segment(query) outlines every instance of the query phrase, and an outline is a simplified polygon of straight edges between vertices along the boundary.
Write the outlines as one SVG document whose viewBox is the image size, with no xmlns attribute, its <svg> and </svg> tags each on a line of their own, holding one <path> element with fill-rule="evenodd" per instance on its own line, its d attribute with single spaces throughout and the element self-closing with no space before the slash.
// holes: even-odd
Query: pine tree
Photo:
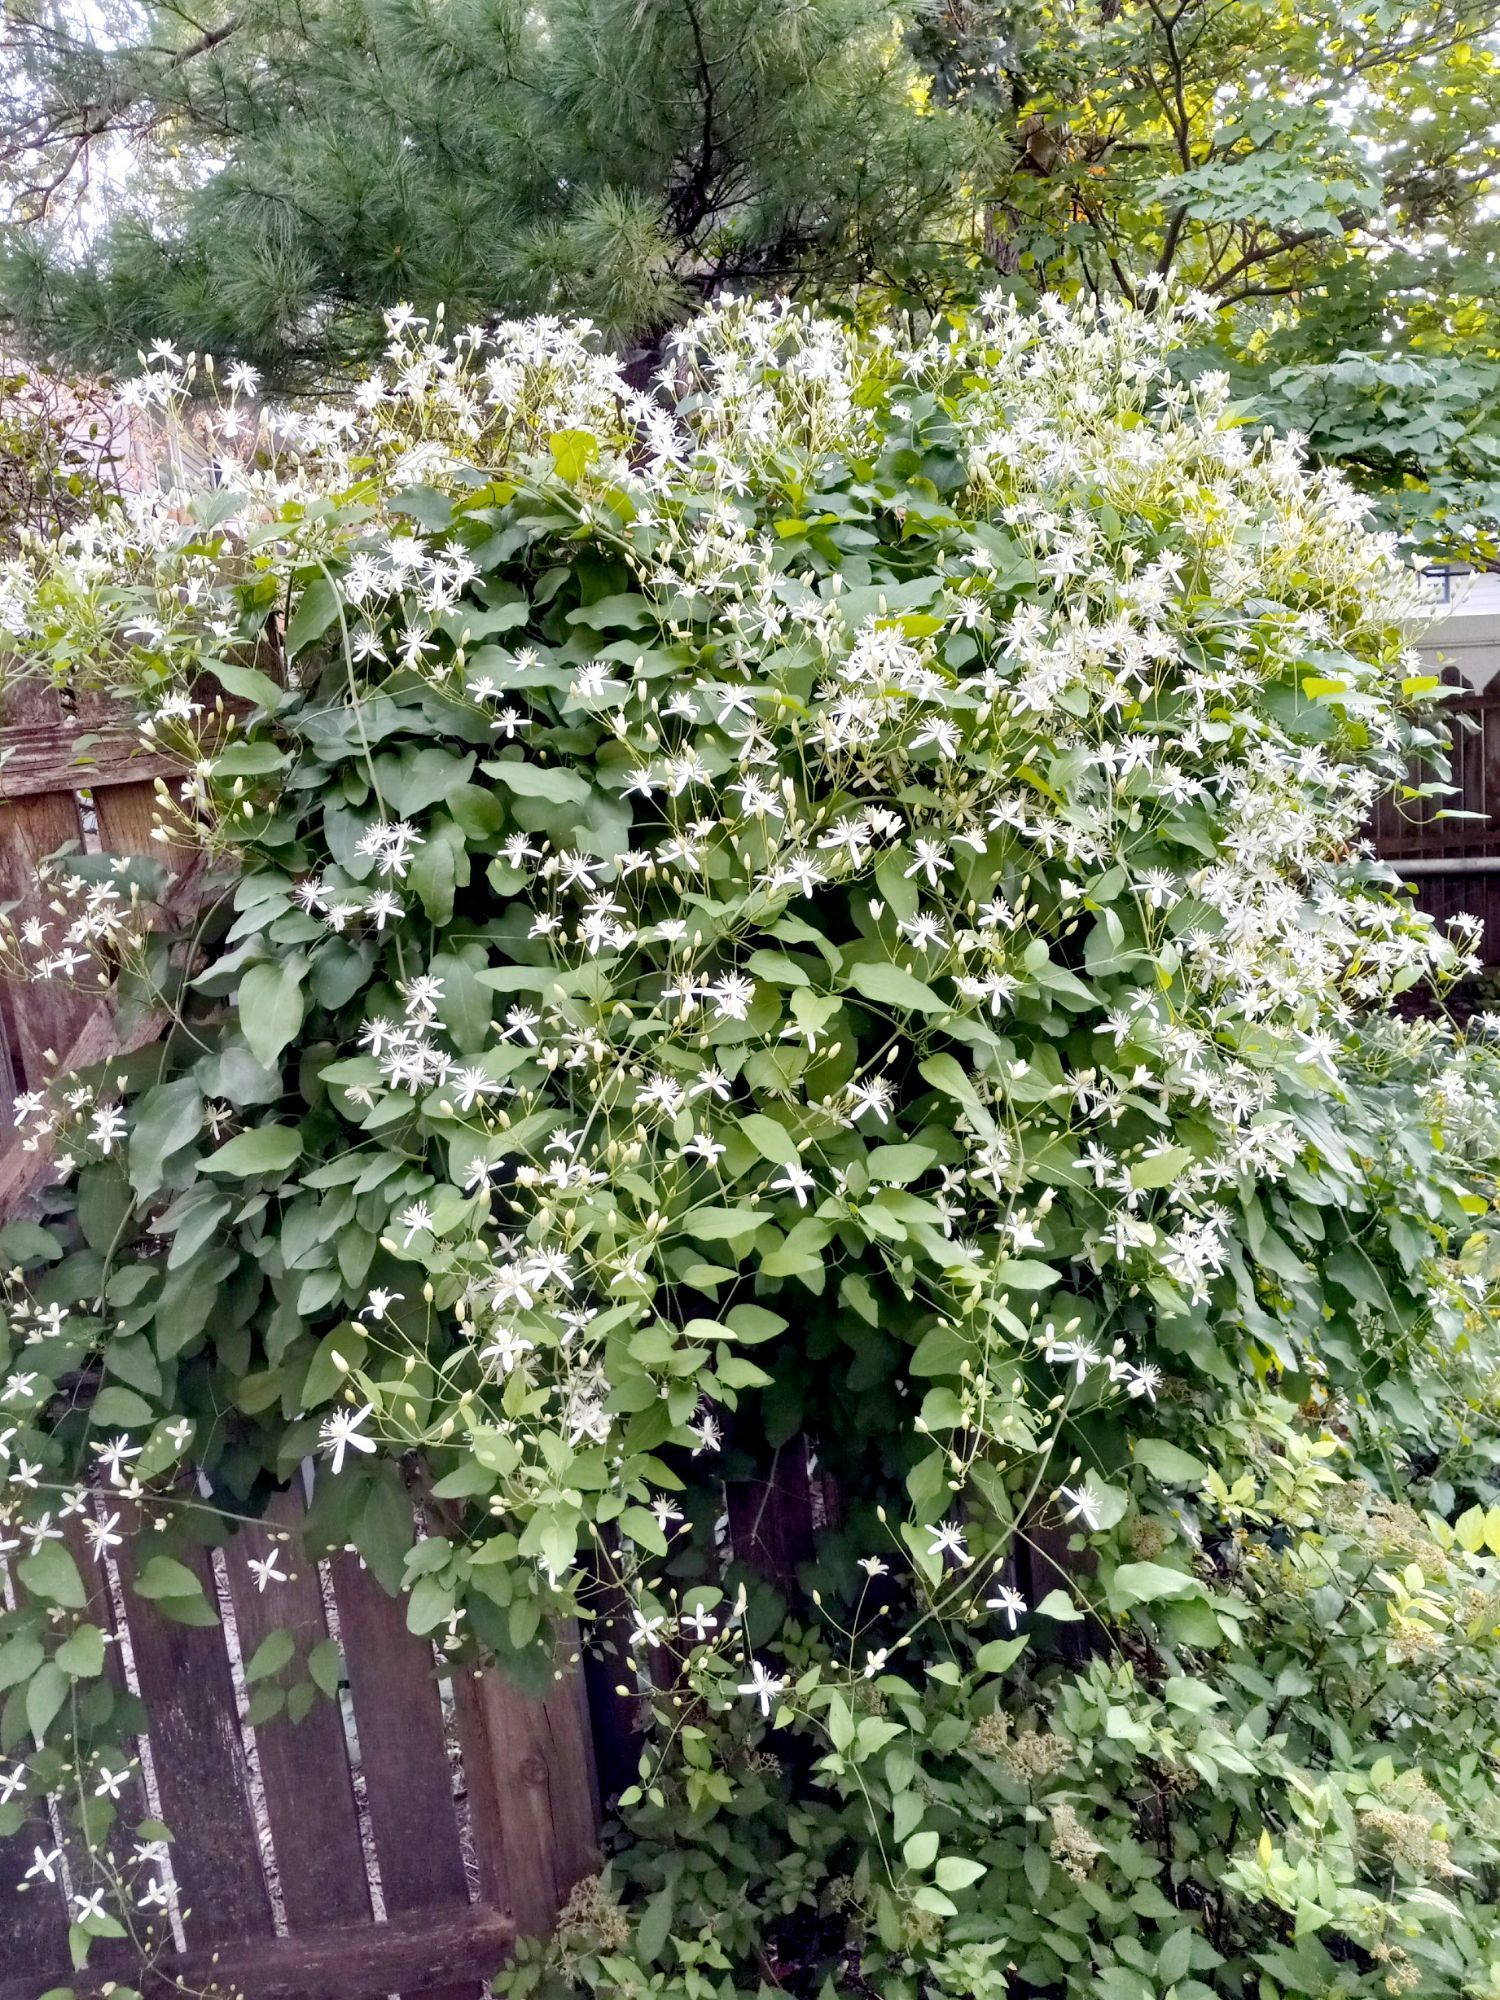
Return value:
<svg viewBox="0 0 1500 2000">
<path fill-rule="evenodd" d="M 246 0 L 188 20 L 171 0 L 149 0 L 146 22 L 110 53 L 85 44 L 59 13 L 11 23 L 7 52 L 16 115 L 7 152 L 15 227 L 3 270 L 3 302 L 28 338 L 77 360 L 116 361 L 155 337 L 255 360 L 283 381 L 362 360 L 381 342 L 381 310 L 401 300 L 448 307 L 449 320 L 537 310 L 589 314 L 617 340 L 658 331 L 704 296 L 724 289 L 880 286 L 917 299 L 952 288 L 954 191 L 971 157 L 977 121 L 931 116 L 887 0 L 429 0 Z M 87 154 L 128 140 L 137 154 L 124 203 L 80 259 L 59 224 Z"/>
</svg>

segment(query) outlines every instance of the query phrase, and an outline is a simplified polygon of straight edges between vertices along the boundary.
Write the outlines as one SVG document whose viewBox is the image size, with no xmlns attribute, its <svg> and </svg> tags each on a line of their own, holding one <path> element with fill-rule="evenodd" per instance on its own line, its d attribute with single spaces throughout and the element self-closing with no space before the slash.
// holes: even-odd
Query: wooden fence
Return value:
<svg viewBox="0 0 1500 2000">
<path fill-rule="evenodd" d="M 352 1554 L 321 1565 L 301 1558 L 294 1532 L 281 1560 L 289 1580 L 252 1588 L 248 1560 L 268 1554 L 272 1533 L 295 1530 L 298 1501 L 286 1494 L 276 1526 L 244 1529 L 199 1571 L 219 1626 L 180 1626 L 128 1590 L 126 1575 L 84 1557 L 79 1566 L 95 1588 L 94 1621 L 118 1635 L 110 1660 L 145 1708 L 136 1819 L 150 1806 L 172 1828 L 170 1907 L 156 1916 L 161 1962 L 147 1989 L 243 1992 L 251 2000 L 476 2000 L 516 1935 L 545 1932 L 572 1883 L 597 1865 L 598 1798 L 582 1672 L 572 1666 L 546 1701 L 524 1699 L 498 1675 L 447 1667 Z M 148 853 L 157 762 L 138 754 L 135 733 L 103 705 L 66 713 L 56 694 L 23 691 L 0 710 L 0 898 L 19 918 L 49 916 L 37 865 L 68 843 L 96 852 Z M 10 1129 L 9 1096 L 118 1050 L 104 1003 L 45 985 L 0 987 L 0 1216 L 15 1213 L 47 1170 L 45 1157 L 20 1150 Z M 73 1981 L 67 1950 L 68 1856 L 18 1890 L 35 1851 L 59 1844 L 45 1802 L 20 1834 L 0 1843 L 0 2000 L 31 2000 L 55 1986 L 140 1977 L 137 1948 L 106 1948 L 84 1981 Z M 299 1654 L 333 1636 L 343 1648 L 343 1685 L 295 1724 L 283 1715 L 251 1725 L 242 1665 L 272 1628 L 297 1633 Z"/>
<path fill-rule="evenodd" d="M 1440 921 L 1464 911 L 1483 921 L 1482 955 L 1486 966 L 1500 965 L 1500 683 L 1478 692 L 1466 688 L 1447 706 L 1453 729 L 1452 796 L 1407 801 L 1383 800 L 1374 813 L 1372 831 L 1378 852 L 1397 866 L 1415 886 L 1418 904 Z M 1461 810 L 1484 818 L 1442 818 L 1439 814 Z"/>
<path fill-rule="evenodd" d="M 518 1934 L 544 1933 L 572 1883 L 596 1866 L 597 1807 L 581 1674 L 571 1670 L 543 1702 L 523 1697 L 497 1674 L 441 1665 L 430 1644 L 406 1630 L 403 1602 L 388 1596 L 352 1553 L 314 1564 L 275 1532 L 296 1525 L 297 1503 L 286 1495 L 267 1528 L 241 1528 L 225 1550 L 194 1565 L 221 1618 L 217 1627 L 182 1626 L 127 1590 L 128 1575 L 79 1560 L 94 1585 L 93 1617 L 115 1636 L 110 1668 L 139 1696 L 146 1715 L 131 1817 L 159 1812 L 174 1835 L 161 1876 L 171 1900 L 150 1938 L 97 1948 L 83 1992 L 109 1977 L 145 1985 L 148 1993 L 212 1990 L 267 2000 L 477 2000 Z M 0 1846 L 0 2000 L 28 2000 L 69 1979 L 67 1946 L 68 1842 L 40 1804 L 23 1830 Z M 337 1701 L 321 1698 L 295 1723 L 285 1712 L 251 1726 L 242 1665 L 274 1628 L 294 1633 L 299 1659 L 330 1637 L 343 1648 L 343 1681 Z M 18 1886 L 35 1852 L 62 1845 L 54 1876 Z M 277 1552 L 287 1580 L 258 1589 L 248 1563 Z"/>
</svg>

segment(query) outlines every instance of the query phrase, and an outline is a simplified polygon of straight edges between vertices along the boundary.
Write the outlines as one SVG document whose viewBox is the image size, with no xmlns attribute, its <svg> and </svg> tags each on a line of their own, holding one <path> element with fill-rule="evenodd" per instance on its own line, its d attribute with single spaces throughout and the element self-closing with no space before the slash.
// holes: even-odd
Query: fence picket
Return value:
<svg viewBox="0 0 1500 2000">
<path fill-rule="evenodd" d="M 57 793 L 0 804 L 0 902 L 16 905 L 11 914 L 18 923 L 34 917 L 49 925 L 49 942 L 60 942 L 61 922 L 47 907 L 48 895 L 37 888 L 37 869 L 43 858 L 82 836 L 76 801 L 71 793 Z M 22 988 L 12 982 L 7 995 L 16 1037 L 15 1066 L 19 1088 L 40 1089 L 52 1073 L 55 1059 L 67 1053 L 88 1020 L 102 1010 L 102 1001 L 57 983 L 33 982 Z"/>
<path fill-rule="evenodd" d="M 26 1882 L 25 1872 L 32 1867 L 36 1850 L 48 1855 L 54 1848 L 53 1828 L 44 1801 L 36 1800 L 18 1832 L 0 1841 L 0 1966 L 65 1966 L 68 1961 L 68 1920 L 61 1877 L 54 1866 L 55 1880 L 50 1884 L 40 1875 Z"/>
<path fill-rule="evenodd" d="M 598 1805 L 592 1761 L 588 1753 L 588 1722 L 582 1678 L 571 1672 L 540 1700 L 525 1695 L 498 1675 L 461 1675 L 455 1689 L 465 1770 L 471 1780 L 471 1794 L 490 1806 L 485 1824 L 475 1812 L 476 1845 L 501 1852 L 509 1908 L 522 1935 L 544 1931 L 575 1882 L 597 1866 Z M 570 1651 L 577 1634 L 570 1631 L 565 1639 Z"/>
<path fill-rule="evenodd" d="M 270 1901 L 250 1806 L 248 1771 L 233 1682 L 221 1627 L 188 1627 L 165 1618 L 130 1589 L 131 1563 L 122 1560 L 130 1637 L 141 1685 L 149 1690 L 149 1732 L 165 1822 L 173 1835 L 171 1858 L 184 1912 L 184 1927 L 190 1944 L 271 1935 L 273 1927 Z M 204 1556 L 182 1557 L 198 1575 L 210 1604 L 216 1601 L 211 1567 Z M 138 1534 L 119 1553 L 126 1559 L 143 1545 Z"/>
<path fill-rule="evenodd" d="M 352 1554 L 335 1559 L 331 1568 L 384 1905 L 391 1916 L 418 1909 L 437 1911 L 469 1904 L 468 1878 L 459 1838 L 455 1798 L 432 1648 L 407 1630 L 403 1603 L 389 1597 Z M 475 2000 L 473 1983 L 404 1989 L 403 2000 Z"/>
<path fill-rule="evenodd" d="M 256 1727 L 256 1743 L 271 1839 L 288 1926 L 293 1934 L 339 1921 L 370 1921 L 371 1907 L 342 1715 L 338 1700 L 320 1693 L 309 1712 L 297 1723 L 283 1713 Z M 303 1511 L 292 1495 L 281 1495 L 267 1509 L 268 1528 L 241 1527 L 225 1556 L 242 1655 L 247 1664 L 270 1631 L 290 1630 L 296 1640 L 300 1679 L 308 1651 L 328 1638 L 322 1592 L 315 1563 L 304 1558 L 297 1542 L 275 1539 L 276 1527 L 295 1529 Z M 289 1580 L 258 1587 L 248 1563 L 274 1556 Z"/>
</svg>

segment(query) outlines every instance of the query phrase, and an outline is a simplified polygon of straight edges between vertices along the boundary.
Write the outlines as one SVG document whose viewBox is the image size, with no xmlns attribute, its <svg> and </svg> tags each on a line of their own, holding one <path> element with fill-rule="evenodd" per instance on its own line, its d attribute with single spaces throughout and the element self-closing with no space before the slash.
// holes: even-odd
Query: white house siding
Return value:
<svg viewBox="0 0 1500 2000">
<path fill-rule="evenodd" d="M 1477 692 L 1500 677 L 1500 574 L 1482 574 L 1432 578 L 1438 601 L 1434 621 L 1418 641 L 1421 651 L 1433 659 L 1441 658 L 1456 668 Z"/>
</svg>

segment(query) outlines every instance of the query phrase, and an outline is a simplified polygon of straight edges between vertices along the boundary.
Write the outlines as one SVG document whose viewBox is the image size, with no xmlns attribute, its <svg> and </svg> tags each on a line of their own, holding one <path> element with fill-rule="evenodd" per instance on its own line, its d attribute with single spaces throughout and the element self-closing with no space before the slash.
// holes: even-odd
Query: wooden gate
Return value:
<svg viewBox="0 0 1500 2000">
<path fill-rule="evenodd" d="M 137 1950 L 104 1949 L 81 1980 L 67 1970 L 68 1854 L 43 1803 L 20 1833 L 0 1843 L 0 2000 L 32 2000 L 58 1985 L 90 1993 L 109 1977 L 158 1991 L 243 1993 L 250 2000 L 476 2000 L 515 1936 L 545 1932 L 572 1883 L 597 1866 L 598 1799 L 582 1676 L 572 1651 L 546 1700 L 526 1699 L 497 1674 L 453 1666 L 405 1628 L 404 1610 L 349 1553 L 323 1564 L 304 1559 L 295 1536 L 301 1496 L 283 1494 L 266 1527 L 245 1529 L 198 1567 L 217 1627 L 184 1626 L 161 1617 L 116 1568 L 80 1562 L 95 1591 L 94 1621 L 116 1634 L 110 1667 L 140 1698 L 145 1712 L 135 1817 L 158 1813 L 172 1831 L 165 1909 L 154 1912 L 159 1961 L 143 1976 Z M 20 691 L 0 710 L 0 898 L 21 918 L 46 911 L 37 865 L 68 842 L 98 852 L 148 853 L 155 777 L 169 767 L 139 755 L 134 731 L 105 705 L 66 714 L 55 693 Z M 116 1051 L 108 1008 L 93 998 L 37 985 L 0 990 L 0 1217 L 18 1212 L 47 1172 L 45 1155 L 21 1151 L 10 1128 L 10 1095 Z M 274 1628 L 295 1633 L 298 1659 L 330 1639 L 343 1651 L 338 1697 L 318 1700 L 301 1720 L 251 1721 L 244 1665 Z M 276 1549 L 286 1578 L 258 1589 L 248 1565 Z M 62 1860 L 18 1889 L 35 1852 L 62 1844 Z"/>
</svg>

